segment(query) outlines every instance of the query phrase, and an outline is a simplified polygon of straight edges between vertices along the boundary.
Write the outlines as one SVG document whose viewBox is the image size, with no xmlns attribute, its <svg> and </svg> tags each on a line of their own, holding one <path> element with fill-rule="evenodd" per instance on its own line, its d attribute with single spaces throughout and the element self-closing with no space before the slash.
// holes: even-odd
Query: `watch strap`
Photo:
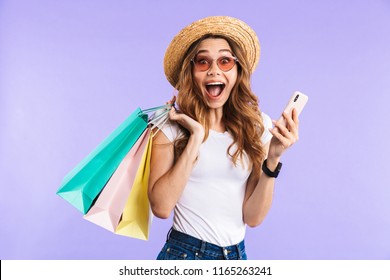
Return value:
<svg viewBox="0 0 390 280">
<path fill-rule="evenodd" d="M 273 171 L 270 170 L 267 166 L 267 160 L 268 159 L 264 160 L 264 161 L 262 165 L 262 171 L 269 177 L 273 178 L 277 178 L 280 172 L 282 165 L 282 164 L 283 163 L 279 162 L 275 170 Z"/>
</svg>

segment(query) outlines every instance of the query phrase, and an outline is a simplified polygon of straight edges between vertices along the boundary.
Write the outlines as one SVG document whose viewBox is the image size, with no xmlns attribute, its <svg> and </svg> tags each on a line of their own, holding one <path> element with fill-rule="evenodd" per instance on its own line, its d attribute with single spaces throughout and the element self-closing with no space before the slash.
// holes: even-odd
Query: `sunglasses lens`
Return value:
<svg viewBox="0 0 390 280">
<path fill-rule="evenodd" d="M 219 68 L 223 71 L 228 71 L 232 69 L 235 64 L 235 60 L 231 57 L 222 57 L 217 60 Z"/>
<path fill-rule="evenodd" d="M 201 56 L 199 57 L 195 57 L 193 61 L 194 61 L 194 64 L 197 70 L 201 71 L 205 71 L 209 69 L 212 62 L 208 59 L 205 57 L 201 57 Z"/>
</svg>

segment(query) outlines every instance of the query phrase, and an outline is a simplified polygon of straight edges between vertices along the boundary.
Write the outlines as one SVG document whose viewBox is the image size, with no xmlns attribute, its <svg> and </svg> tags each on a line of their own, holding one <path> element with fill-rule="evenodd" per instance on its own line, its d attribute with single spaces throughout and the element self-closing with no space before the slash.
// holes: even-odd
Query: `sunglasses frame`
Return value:
<svg viewBox="0 0 390 280">
<path fill-rule="evenodd" d="M 226 72 L 230 71 L 239 61 L 236 57 L 232 56 L 221 56 L 216 59 L 206 59 L 210 57 L 205 56 L 205 60 L 206 60 L 210 63 L 208 63 L 208 68 L 204 70 L 200 70 L 197 65 L 195 61 L 196 58 L 198 54 L 190 61 L 193 63 L 195 69 L 201 72 L 204 72 L 209 70 L 210 69 L 213 62 L 216 61 L 218 67 L 221 71 Z M 226 58 L 233 59 L 234 63 L 230 69 L 224 70 L 220 67 L 219 60 Z"/>
</svg>

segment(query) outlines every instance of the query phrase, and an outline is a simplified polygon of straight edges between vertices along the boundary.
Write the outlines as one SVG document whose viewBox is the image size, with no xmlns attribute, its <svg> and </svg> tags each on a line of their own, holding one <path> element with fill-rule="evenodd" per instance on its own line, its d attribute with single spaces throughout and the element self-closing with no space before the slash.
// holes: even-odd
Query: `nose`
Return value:
<svg viewBox="0 0 390 280">
<path fill-rule="evenodd" d="M 208 75 L 218 75 L 220 74 L 220 70 L 218 64 L 217 65 L 217 60 L 214 60 L 211 64 L 209 69 L 208 70 Z"/>
</svg>

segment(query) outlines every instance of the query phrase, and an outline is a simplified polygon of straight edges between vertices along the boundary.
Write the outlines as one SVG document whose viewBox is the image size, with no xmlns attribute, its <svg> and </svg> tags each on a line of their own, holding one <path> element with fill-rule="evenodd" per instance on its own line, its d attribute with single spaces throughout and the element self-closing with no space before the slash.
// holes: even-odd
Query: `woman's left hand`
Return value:
<svg viewBox="0 0 390 280">
<path fill-rule="evenodd" d="M 283 116 L 286 121 L 286 126 L 281 122 L 273 121 L 275 127 L 269 130 L 273 136 L 270 143 L 268 154 L 268 158 L 279 159 L 284 152 L 296 142 L 299 138 L 299 122 L 298 115 L 296 109 L 292 109 L 292 116 L 290 116 L 283 111 Z"/>
</svg>

